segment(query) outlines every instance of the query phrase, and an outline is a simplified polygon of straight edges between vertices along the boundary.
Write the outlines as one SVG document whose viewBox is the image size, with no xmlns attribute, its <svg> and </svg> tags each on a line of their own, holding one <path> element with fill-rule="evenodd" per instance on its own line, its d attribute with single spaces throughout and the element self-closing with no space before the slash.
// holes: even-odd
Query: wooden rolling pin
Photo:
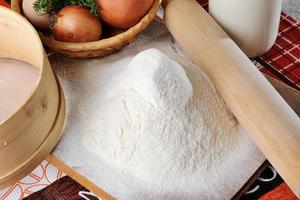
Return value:
<svg viewBox="0 0 300 200">
<path fill-rule="evenodd" d="M 199 66 L 209 77 L 214 84 L 217 90 L 238 120 L 248 131 L 254 141 L 266 157 L 277 170 L 296 195 L 300 198 L 300 120 L 296 114 L 254 65 L 206 11 L 194 0 L 167 0 L 164 2 L 165 12 L 165 23 L 171 33 L 193 62 Z"/>
</svg>

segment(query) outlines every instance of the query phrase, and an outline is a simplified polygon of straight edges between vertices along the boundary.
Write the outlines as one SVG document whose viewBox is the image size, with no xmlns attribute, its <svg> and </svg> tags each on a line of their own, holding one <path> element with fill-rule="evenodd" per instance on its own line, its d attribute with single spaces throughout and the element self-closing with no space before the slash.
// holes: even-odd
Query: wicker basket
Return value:
<svg viewBox="0 0 300 200">
<path fill-rule="evenodd" d="M 0 6 L 0 58 L 10 58 L 22 61 L 31 64 L 40 70 L 38 84 L 33 90 L 28 99 L 10 116 L 6 119 L 0 125 L 0 189 L 14 183 L 32 171 L 50 152 L 57 143 L 61 136 L 61 131 L 63 126 L 65 113 L 65 100 L 61 89 L 56 79 L 37 33 L 33 27 L 26 19 L 6 8 Z"/>
<path fill-rule="evenodd" d="M 44 45 L 45 45 L 57 52 L 69 57 L 79 58 L 83 58 L 102 57 L 116 51 L 126 45 L 133 41 L 135 37 L 145 29 L 153 20 L 156 16 L 156 14 L 159 9 L 162 0 L 154 0 L 153 7 L 149 10 L 148 14 L 143 17 L 140 22 L 131 28 L 123 32 L 111 37 L 92 42 L 80 43 L 71 43 L 58 41 L 46 35 L 41 32 L 39 32 L 40 37 Z M 12 0 L 11 3 L 12 9 L 17 12 L 22 13 L 21 4 L 22 0 Z"/>
</svg>

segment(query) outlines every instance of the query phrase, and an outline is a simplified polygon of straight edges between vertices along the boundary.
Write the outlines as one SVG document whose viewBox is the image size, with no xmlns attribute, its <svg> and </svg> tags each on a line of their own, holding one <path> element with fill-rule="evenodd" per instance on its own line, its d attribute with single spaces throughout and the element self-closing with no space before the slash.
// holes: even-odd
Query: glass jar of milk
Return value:
<svg viewBox="0 0 300 200">
<path fill-rule="evenodd" d="M 248 57 L 252 57 L 259 56 L 263 54 L 270 49 L 275 42 L 278 33 L 282 4 L 282 0 L 209 0 L 209 12 L 214 18 L 237 44 L 244 52 Z"/>
</svg>

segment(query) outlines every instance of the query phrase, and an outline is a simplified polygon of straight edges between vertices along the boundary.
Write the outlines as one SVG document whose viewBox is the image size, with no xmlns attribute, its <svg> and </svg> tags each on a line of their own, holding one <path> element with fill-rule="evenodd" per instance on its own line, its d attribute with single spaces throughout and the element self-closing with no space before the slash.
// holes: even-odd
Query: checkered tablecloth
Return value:
<svg viewBox="0 0 300 200">
<path fill-rule="evenodd" d="M 0 0 L 0 5 L 4 6 L 9 8 L 10 6 L 8 1 L 4 0 Z"/>
<path fill-rule="evenodd" d="M 300 23 L 291 17 L 284 13 L 282 13 L 281 17 L 281 21 L 280 25 L 279 32 L 275 45 L 266 53 L 260 58 L 269 64 L 267 68 L 276 76 L 281 79 L 285 79 L 285 82 L 299 89 L 300 87 Z"/>
</svg>

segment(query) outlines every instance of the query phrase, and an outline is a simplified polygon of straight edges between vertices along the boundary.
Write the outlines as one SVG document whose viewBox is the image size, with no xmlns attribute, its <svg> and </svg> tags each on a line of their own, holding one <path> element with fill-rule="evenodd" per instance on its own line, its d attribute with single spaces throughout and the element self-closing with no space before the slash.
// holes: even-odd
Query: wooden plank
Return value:
<svg viewBox="0 0 300 200">
<path fill-rule="evenodd" d="M 86 188 L 103 199 L 104 200 L 115 200 L 115 198 L 110 195 L 90 181 L 65 164 L 53 155 L 48 155 L 46 159 L 49 162 L 65 173 Z"/>
</svg>

